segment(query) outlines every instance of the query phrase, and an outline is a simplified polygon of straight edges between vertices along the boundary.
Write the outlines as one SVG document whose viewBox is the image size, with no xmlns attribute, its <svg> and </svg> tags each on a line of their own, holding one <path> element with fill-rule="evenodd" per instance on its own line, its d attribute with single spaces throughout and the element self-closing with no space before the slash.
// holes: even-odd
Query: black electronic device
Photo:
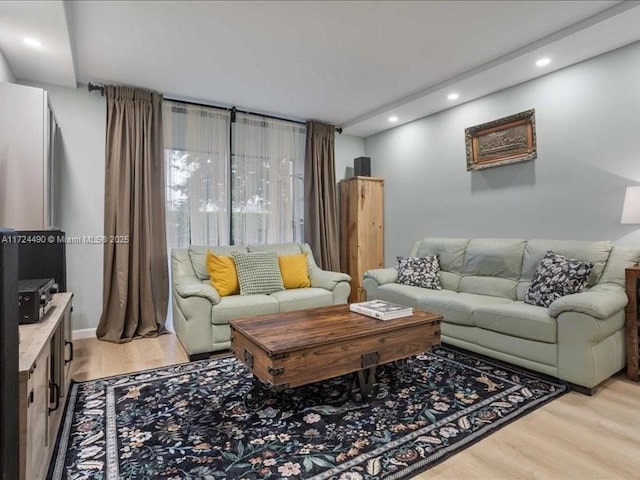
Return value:
<svg viewBox="0 0 640 480">
<path fill-rule="evenodd" d="M 52 279 L 38 279 L 20 280 L 18 283 L 18 298 L 19 320 L 19 324 L 26 324 L 35 323 L 41 320 L 50 308 L 51 304 L 52 295 L 57 292 L 57 287 Z"/>
<path fill-rule="evenodd" d="M 371 166 L 370 157 L 358 157 L 354 159 L 354 172 L 355 176 L 360 176 L 371 177 Z"/>
<path fill-rule="evenodd" d="M 63 230 L 50 230 L 28 231 L 17 231 L 19 263 L 19 280 L 52 278 L 58 286 L 58 292 L 67 292 L 66 279 L 66 235 Z"/>
</svg>

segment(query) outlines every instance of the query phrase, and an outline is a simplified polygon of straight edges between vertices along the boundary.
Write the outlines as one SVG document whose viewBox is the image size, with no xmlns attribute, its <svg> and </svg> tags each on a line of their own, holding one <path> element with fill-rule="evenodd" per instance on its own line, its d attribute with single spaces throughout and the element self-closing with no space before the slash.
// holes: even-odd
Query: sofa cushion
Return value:
<svg viewBox="0 0 640 480">
<path fill-rule="evenodd" d="M 423 297 L 418 302 L 417 308 L 422 310 L 442 314 L 444 323 L 445 322 L 471 326 L 475 325 L 472 318 L 472 312 L 477 308 L 481 306 L 495 304 L 493 305 L 513 303 L 512 301 L 504 298 L 495 297 L 465 293 L 453 293 L 453 295 L 446 295 Z"/>
<path fill-rule="evenodd" d="M 214 246 L 210 247 L 204 246 L 195 246 L 193 245 L 189 247 L 188 251 L 194 271 L 197 277 L 201 280 L 209 279 L 209 274 L 206 263 L 207 253 L 209 250 L 216 255 L 231 256 L 231 252 L 235 251 L 238 252 L 247 252 L 247 247 L 242 245 L 222 246 Z"/>
<path fill-rule="evenodd" d="M 388 283 L 378 287 L 377 294 L 377 299 L 385 300 L 394 303 L 418 308 L 418 304 L 421 299 L 427 299 L 435 297 L 452 297 L 457 294 L 453 291 L 444 289 L 438 290 L 427 289 L 420 287 L 403 285 L 396 283 Z"/>
<path fill-rule="evenodd" d="M 333 305 L 333 296 L 331 292 L 321 288 L 316 288 L 310 287 L 310 288 L 286 290 L 269 295 L 279 302 L 279 311 L 284 312 Z"/>
<path fill-rule="evenodd" d="M 276 252 L 258 252 L 248 253 L 232 252 L 238 274 L 241 295 L 268 294 L 284 290 L 284 287 L 278 263 Z"/>
<path fill-rule="evenodd" d="M 518 280 L 520 276 L 525 245 L 525 240 L 517 239 L 491 239 L 472 239 L 468 244 L 464 258 L 463 275 L 468 276 L 482 276 L 495 277 L 514 280 Z"/>
<path fill-rule="evenodd" d="M 459 292 L 469 293 L 507 298 L 512 300 L 516 298 L 517 279 L 519 279 L 525 242 L 519 239 L 474 239 L 469 241 L 465 255 L 463 267 L 463 275 L 459 285 Z"/>
<path fill-rule="evenodd" d="M 440 281 L 442 288 L 456 292 L 458 291 L 464 259 L 465 250 L 469 240 L 458 238 L 439 238 L 425 238 L 415 243 L 410 254 L 411 256 L 420 257 L 438 255 L 440 267 Z"/>
<path fill-rule="evenodd" d="M 236 295 L 223 297 L 219 303 L 212 307 L 211 318 L 212 324 L 226 324 L 230 319 L 277 313 L 279 312 L 279 304 L 277 299 L 273 298 L 269 295 L 252 295 L 248 296 Z"/>
<path fill-rule="evenodd" d="M 557 343 L 557 324 L 556 319 L 549 316 L 547 308 L 526 304 L 522 302 L 513 302 L 508 304 L 490 305 L 480 306 L 473 311 L 472 318 L 475 325 L 483 329 L 521 338 L 549 343 Z"/>
<path fill-rule="evenodd" d="M 425 238 L 414 244 L 410 256 L 421 257 L 434 255 L 438 255 L 441 270 L 458 274 L 461 274 L 464 261 L 465 250 L 469 241 L 468 239 L 454 238 Z"/>
<path fill-rule="evenodd" d="M 606 241 L 591 242 L 583 241 L 561 240 L 549 240 L 533 239 L 527 241 L 524 253 L 522 273 L 519 281 L 530 281 L 542 259 L 549 249 L 559 254 L 585 262 L 593 262 L 594 266 L 591 272 L 587 286 L 590 287 L 596 284 L 599 280 L 602 274 L 613 246 L 612 242 Z"/>
<path fill-rule="evenodd" d="M 234 295 L 240 293 L 240 289 L 234 260 L 231 256 L 216 255 L 208 251 L 206 259 L 211 284 L 218 292 L 220 296 Z"/>
<path fill-rule="evenodd" d="M 590 273 L 593 267 L 593 262 L 583 262 L 560 255 L 549 250 L 543 258 L 534 275 L 531 284 L 524 297 L 524 303 L 547 307 L 557 299 L 564 296 L 582 292 L 588 282 Z"/>
<path fill-rule="evenodd" d="M 481 295 L 486 295 L 514 300 L 516 299 L 517 282 L 513 280 L 495 277 L 481 276 L 463 276 L 460 281 L 459 291 L 463 293 L 471 293 Z"/>
<path fill-rule="evenodd" d="M 285 289 L 291 289 L 306 288 L 310 286 L 310 281 L 308 273 L 307 259 L 305 254 L 297 254 L 295 255 L 282 255 L 278 257 L 279 266 L 283 282 Z"/>
<path fill-rule="evenodd" d="M 410 257 L 398 256 L 397 282 L 404 285 L 409 285 L 432 289 L 441 290 L 439 274 L 440 269 L 437 255 L 423 257 Z"/>
</svg>

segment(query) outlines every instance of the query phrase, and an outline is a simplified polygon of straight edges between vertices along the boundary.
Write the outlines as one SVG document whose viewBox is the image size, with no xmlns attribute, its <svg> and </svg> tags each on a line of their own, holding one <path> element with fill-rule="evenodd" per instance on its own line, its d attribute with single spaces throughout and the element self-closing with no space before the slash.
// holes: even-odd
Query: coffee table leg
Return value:
<svg viewBox="0 0 640 480">
<path fill-rule="evenodd" d="M 257 377 L 253 376 L 252 386 L 245 396 L 244 403 L 246 408 L 251 411 L 255 411 L 261 409 L 265 404 L 267 400 L 270 396 L 270 392 L 262 383 Z"/>
<path fill-rule="evenodd" d="M 358 384 L 361 395 L 363 400 L 370 398 L 375 386 L 376 366 L 373 366 L 366 369 L 361 370 L 357 372 Z"/>
</svg>

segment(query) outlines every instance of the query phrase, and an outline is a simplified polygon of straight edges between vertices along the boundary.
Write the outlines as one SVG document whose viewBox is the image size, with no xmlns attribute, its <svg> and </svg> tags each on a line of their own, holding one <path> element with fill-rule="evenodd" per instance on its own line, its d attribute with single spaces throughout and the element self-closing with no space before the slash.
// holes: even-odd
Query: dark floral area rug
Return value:
<svg viewBox="0 0 640 480">
<path fill-rule="evenodd" d="M 73 384 L 49 473 L 52 479 L 206 479 L 318 479 L 345 480 L 409 478 L 482 438 L 498 428 L 565 392 L 568 387 L 561 382 L 446 347 L 440 347 L 430 353 L 410 358 L 401 376 L 399 366 L 391 364 L 379 369 L 377 390 L 371 401 L 359 403 L 351 400 L 338 404 L 332 401 L 350 379 L 344 377 L 282 392 L 254 412 L 245 406 L 245 396 L 253 383 L 251 373 L 231 356 L 87 382 Z"/>
</svg>

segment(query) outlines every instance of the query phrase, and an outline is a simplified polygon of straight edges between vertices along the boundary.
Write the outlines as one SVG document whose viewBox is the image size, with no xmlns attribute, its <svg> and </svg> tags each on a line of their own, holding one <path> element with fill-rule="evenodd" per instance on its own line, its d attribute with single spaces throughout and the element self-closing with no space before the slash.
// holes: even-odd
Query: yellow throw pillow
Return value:
<svg viewBox="0 0 640 480">
<path fill-rule="evenodd" d="M 305 288 L 310 287 L 306 258 L 306 254 L 296 254 L 298 255 L 278 256 L 279 265 L 285 289 Z"/>
<path fill-rule="evenodd" d="M 233 258 L 229 256 L 217 256 L 208 249 L 206 264 L 212 285 L 218 292 L 222 296 L 236 295 L 240 293 L 240 288 L 235 263 Z"/>
</svg>

